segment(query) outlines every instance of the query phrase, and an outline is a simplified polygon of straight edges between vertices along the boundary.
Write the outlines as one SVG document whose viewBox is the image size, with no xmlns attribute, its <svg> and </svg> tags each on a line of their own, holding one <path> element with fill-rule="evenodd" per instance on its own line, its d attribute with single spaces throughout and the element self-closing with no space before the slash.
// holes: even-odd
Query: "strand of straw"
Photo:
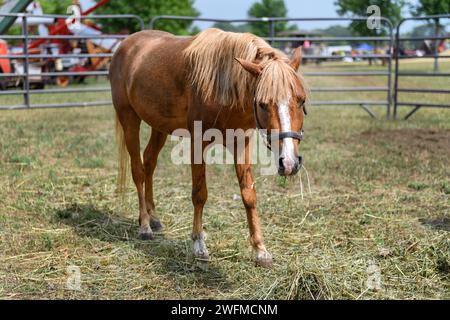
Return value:
<svg viewBox="0 0 450 320">
<path fill-rule="evenodd" d="M 302 167 L 306 173 L 308 188 L 310 196 L 312 194 L 311 189 L 310 183 L 309 174 L 305 166 L 302 163 Z"/>
<path fill-rule="evenodd" d="M 303 192 L 303 186 L 301 172 L 300 170 L 299 174 L 299 178 L 300 186 L 301 196 L 302 200 L 304 199 Z"/>
</svg>

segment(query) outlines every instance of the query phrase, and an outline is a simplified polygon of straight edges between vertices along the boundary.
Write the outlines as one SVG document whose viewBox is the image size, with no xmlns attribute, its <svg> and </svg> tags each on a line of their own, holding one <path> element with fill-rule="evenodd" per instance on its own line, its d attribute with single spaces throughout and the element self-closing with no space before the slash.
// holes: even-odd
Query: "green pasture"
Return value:
<svg viewBox="0 0 450 320">
<path fill-rule="evenodd" d="M 421 110 L 408 120 L 385 121 L 385 107 L 371 107 L 379 118 L 373 120 L 361 108 L 348 106 L 310 107 L 305 124 L 305 140 L 301 145 L 301 153 L 310 178 L 311 193 L 308 192 L 306 173 L 302 173 L 303 197 L 300 186 L 300 177 L 285 180 L 272 176 L 261 176 L 256 166 L 258 204 L 266 245 L 274 257 L 273 269 L 254 267 L 243 204 L 233 195 L 240 194 L 233 167 L 229 165 L 207 167 L 209 197 L 204 213 L 205 226 L 211 259 L 207 270 L 201 268 L 192 260 L 190 235 L 193 212 L 190 196 L 190 167 L 171 164 L 170 151 L 175 142 L 168 141 L 160 157 L 155 176 L 155 194 L 158 214 L 165 226 L 164 232 L 148 242 L 138 240 L 138 204 L 133 185 L 129 184 L 124 200 L 116 195 L 116 147 L 114 137 L 114 110 L 108 107 L 0 111 L 0 299 L 157 299 L 222 299 L 450 299 L 450 110 L 436 109 Z M 386 84 L 384 77 L 305 77 L 311 87 L 382 86 Z M 88 101 L 110 99 L 107 93 L 78 94 L 33 95 L 32 103 Z M 385 100 L 385 93 L 312 93 L 312 100 Z M 369 66 L 365 63 L 326 63 L 320 66 L 307 64 L 305 71 L 383 70 L 381 66 Z M 420 88 L 450 88 L 449 78 L 402 78 L 401 86 Z M 448 102 L 448 95 L 406 94 L 401 97 L 404 101 Z M 69 266 L 79 267 L 81 272 L 81 291 L 67 289 Z M 401 61 L 401 70 L 432 71 L 430 62 Z M 23 103 L 20 97 L 0 96 L 0 105 Z M 150 130 L 143 126 L 141 145 L 145 146 Z M 450 62 L 441 62 L 442 72 L 450 72 Z M 101 80 L 91 80 L 95 85 L 105 86 Z M 406 114 L 410 109 L 401 107 L 400 115 Z"/>
</svg>

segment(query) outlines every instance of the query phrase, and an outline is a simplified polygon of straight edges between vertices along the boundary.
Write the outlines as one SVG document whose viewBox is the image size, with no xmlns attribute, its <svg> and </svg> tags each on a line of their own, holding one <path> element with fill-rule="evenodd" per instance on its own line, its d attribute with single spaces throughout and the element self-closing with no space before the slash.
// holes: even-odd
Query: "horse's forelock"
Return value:
<svg viewBox="0 0 450 320">
<path fill-rule="evenodd" d="M 244 106 L 249 103 L 255 98 L 259 101 L 267 103 L 271 100 L 288 99 L 297 85 L 296 78 L 297 74 L 288 64 L 289 60 L 287 56 L 279 50 L 273 48 L 262 39 L 250 33 L 235 33 L 227 32 L 217 29 L 207 29 L 194 37 L 190 45 L 185 49 L 183 53 L 189 65 L 189 79 L 201 97 L 206 101 L 213 101 L 222 105 L 231 107 Z M 239 58 L 263 64 L 263 71 L 257 82 L 254 76 L 244 70 L 233 58 Z"/>
</svg>

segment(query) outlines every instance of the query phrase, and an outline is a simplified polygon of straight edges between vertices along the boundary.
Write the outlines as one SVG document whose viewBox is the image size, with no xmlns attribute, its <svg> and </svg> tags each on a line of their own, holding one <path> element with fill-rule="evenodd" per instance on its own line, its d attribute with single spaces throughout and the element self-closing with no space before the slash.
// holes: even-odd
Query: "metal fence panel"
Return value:
<svg viewBox="0 0 450 320">
<path fill-rule="evenodd" d="M 23 52 L 20 54 L 0 54 L 0 59 L 6 59 L 18 61 L 23 61 L 23 72 L 7 73 L 0 72 L 0 82 L 4 79 L 11 79 L 21 82 L 21 87 L 16 90 L 0 90 L 0 96 L 4 96 L 23 95 L 23 104 L 18 104 L 0 105 L 0 110 L 5 109 L 9 110 L 14 109 L 49 108 L 76 107 L 82 106 L 85 107 L 105 105 L 111 105 L 112 101 L 110 100 L 83 101 L 83 95 L 80 95 L 80 101 L 55 103 L 32 103 L 32 95 L 53 94 L 82 93 L 110 92 L 110 87 L 98 87 L 86 85 L 87 86 L 82 88 L 70 87 L 66 88 L 36 89 L 31 88 L 31 78 L 36 77 L 54 79 L 58 77 L 108 77 L 108 71 L 104 70 L 71 70 L 51 72 L 40 72 L 36 74 L 32 73 L 30 69 L 30 60 L 43 59 L 68 59 L 73 58 L 82 59 L 97 58 L 99 59 L 112 57 L 113 53 L 96 53 L 92 54 L 74 53 L 65 54 L 41 53 L 34 54 L 30 49 L 30 45 L 39 48 L 41 42 L 49 40 L 103 40 L 107 39 L 118 41 L 127 37 L 125 34 L 93 34 L 71 35 L 52 34 L 48 35 L 30 35 L 28 32 L 29 23 L 28 22 L 30 18 L 36 18 L 65 19 L 70 17 L 66 15 L 43 15 L 21 14 L 5 14 L 1 13 L 0 17 L 8 17 L 21 20 L 22 35 L 0 35 L 0 39 L 21 41 L 23 45 Z M 122 15 L 96 15 L 82 16 L 80 20 L 87 19 L 91 21 L 103 21 L 106 19 L 120 19 L 135 20 L 142 31 L 145 27 L 144 22 L 139 16 L 126 14 Z"/>
<path fill-rule="evenodd" d="M 450 108 L 449 104 L 415 102 L 411 101 L 400 101 L 398 93 L 450 94 L 450 89 L 399 88 L 399 80 L 404 77 L 449 77 L 450 73 L 442 72 L 404 72 L 399 70 L 399 63 L 400 59 L 421 58 L 434 58 L 439 59 L 450 58 L 450 55 L 438 55 L 436 45 L 434 54 L 427 54 L 420 57 L 405 56 L 400 54 L 401 43 L 407 41 L 436 40 L 446 40 L 448 36 L 435 35 L 423 37 L 401 37 L 401 27 L 406 21 L 415 20 L 425 20 L 448 19 L 450 15 L 442 15 L 406 18 L 400 21 L 395 30 L 395 39 L 393 24 L 384 17 L 379 18 L 387 32 L 387 36 L 364 37 L 360 36 L 350 37 L 319 37 L 315 36 L 289 37 L 275 36 L 275 24 L 281 22 L 352 21 L 366 21 L 367 17 L 311 18 L 263 18 L 241 19 L 217 19 L 182 16 L 157 16 L 152 19 L 149 25 L 150 29 L 155 29 L 159 20 L 175 20 L 234 23 L 267 23 L 267 36 L 263 38 L 271 44 L 287 42 L 315 41 L 323 43 L 341 41 L 381 41 L 387 43 L 388 47 L 386 54 L 362 54 L 341 56 L 309 54 L 304 55 L 303 59 L 325 59 L 334 60 L 349 57 L 359 59 L 386 59 L 388 64 L 386 71 L 345 71 L 333 72 L 318 71 L 304 72 L 304 75 L 311 77 L 324 77 L 381 76 L 386 77 L 386 85 L 345 87 L 340 86 L 332 87 L 313 87 L 312 92 L 385 92 L 386 100 L 313 100 L 314 105 L 360 106 L 372 116 L 375 116 L 368 106 L 377 105 L 386 106 L 386 118 L 391 117 L 391 105 L 393 101 L 393 118 L 398 117 L 398 106 L 413 107 L 412 111 L 407 114 L 405 120 L 422 107 L 439 108 Z M 111 58 L 113 53 L 33 53 L 29 52 L 30 43 L 34 43 L 46 40 L 64 40 L 115 39 L 119 41 L 128 35 L 50 35 L 40 36 L 28 34 L 28 21 L 30 17 L 61 19 L 68 19 L 66 15 L 0 14 L 0 16 L 21 19 L 22 35 L 0 35 L 1 39 L 21 41 L 23 45 L 23 52 L 19 54 L 0 54 L 0 59 L 13 59 L 23 61 L 23 71 L 19 73 L 0 73 L 0 82 L 5 78 L 12 77 L 22 82 L 22 86 L 14 90 L 0 90 L 0 96 L 23 95 L 23 104 L 5 105 L 0 105 L 0 109 L 51 108 L 74 106 L 88 106 L 107 105 L 112 104 L 110 100 L 66 102 L 62 103 L 41 103 L 33 104 L 30 98 L 34 95 L 66 93 L 85 93 L 106 92 L 110 91 L 109 86 L 98 87 L 88 86 L 81 88 L 70 88 L 32 89 L 30 80 L 37 75 L 30 70 L 30 59 Z M 84 71 L 73 71 L 67 70 L 55 72 L 40 72 L 38 76 L 51 78 L 80 76 L 85 77 L 105 77 L 109 74 L 106 70 Z M 145 28 L 143 20 L 139 16 L 133 15 L 92 15 L 85 18 L 92 20 L 117 19 L 132 19 L 138 21 L 141 31 Z M 393 63 L 396 67 L 392 73 Z M 395 78 L 392 83 L 393 74 Z"/>
<path fill-rule="evenodd" d="M 449 38 L 448 36 L 441 36 L 437 34 L 432 36 L 418 37 L 401 37 L 401 28 L 404 23 L 408 21 L 427 20 L 433 20 L 437 21 L 450 18 L 450 14 L 445 15 L 440 15 L 406 18 L 401 20 L 396 27 L 395 50 L 394 54 L 395 60 L 395 72 L 394 95 L 394 109 L 393 113 L 395 119 L 398 117 L 398 107 L 401 106 L 414 108 L 404 116 L 405 121 L 416 112 L 423 107 L 428 108 L 450 108 L 450 104 L 407 101 L 401 101 L 399 98 L 399 93 L 417 93 L 440 94 L 450 94 L 450 90 L 442 89 L 406 88 L 399 88 L 400 77 L 450 77 L 450 73 L 436 72 L 400 72 L 400 59 L 407 59 L 411 57 L 401 55 L 401 43 L 408 41 L 440 40 L 445 40 Z M 435 41 L 434 44 L 434 52 L 432 55 L 414 56 L 413 58 L 421 59 L 434 57 L 436 62 L 438 59 L 449 58 L 450 56 L 446 55 L 439 56 L 437 42 Z"/>
<path fill-rule="evenodd" d="M 211 22 L 242 23 L 267 23 L 267 37 L 261 37 L 271 44 L 282 42 L 287 42 L 294 41 L 299 42 L 307 40 L 319 42 L 354 41 L 383 41 L 388 43 L 388 54 L 375 55 L 373 54 L 363 54 L 355 57 L 361 59 L 386 58 L 388 61 L 387 71 L 365 71 L 329 72 L 304 72 L 303 75 L 313 77 L 322 77 L 337 76 L 341 77 L 362 76 L 386 76 L 386 85 L 381 87 L 376 88 L 363 86 L 359 87 L 353 87 L 351 91 L 347 88 L 334 87 L 326 88 L 313 88 L 311 92 L 372 92 L 376 91 L 381 92 L 385 92 L 386 96 L 385 100 L 380 101 L 366 100 L 351 101 L 343 100 L 328 100 L 324 101 L 316 100 L 311 101 L 313 105 L 358 105 L 374 117 L 374 113 L 367 107 L 370 105 L 380 105 L 386 107 L 386 117 L 389 118 L 392 92 L 392 55 L 394 39 L 393 36 L 393 24 L 387 19 L 381 16 L 380 20 L 384 25 L 387 30 L 388 36 L 368 37 L 355 36 L 351 37 L 281 37 L 275 35 L 275 26 L 277 22 L 304 22 L 327 21 L 359 21 L 363 22 L 367 21 L 367 17 L 357 17 L 349 18 L 345 17 L 329 18 L 271 18 L 231 19 L 219 19 L 178 16 L 161 15 L 155 17 L 150 21 L 149 28 L 153 29 L 157 28 L 157 23 L 162 20 L 181 20 Z M 356 58 L 352 56 L 310 55 L 304 55 L 303 59 L 342 59 L 347 57 Z"/>
</svg>

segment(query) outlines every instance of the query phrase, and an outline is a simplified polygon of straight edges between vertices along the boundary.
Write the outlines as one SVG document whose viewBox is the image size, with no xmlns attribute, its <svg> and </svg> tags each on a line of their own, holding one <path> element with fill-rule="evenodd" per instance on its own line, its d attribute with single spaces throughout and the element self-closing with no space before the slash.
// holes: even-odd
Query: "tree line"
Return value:
<svg viewBox="0 0 450 320">
<path fill-rule="evenodd" d="M 381 15 L 391 20 L 394 25 L 408 13 L 414 16 L 450 13 L 450 0 L 419 0 L 414 4 L 406 0 L 335 0 L 334 4 L 337 8 L 337 13 L 341 16 L 368 16 L 367 8 L 372 5 L 377 5 L 381 10 Z M 134 14 L 140 16 L 147 26 L 152 17 L 160 15 L 177 15 L 198 17 L 201 13 L 195 6 L 195 0 L 145 0 L 119 1 L 111 1 L 98 9 L 95 14 Z M 248 18 L 275 17 L 288 17 L 288 12 L 284 0 L 256 0 L 247 11 Z M 338 26 L 332 26 L 321 31 L 329 35 L 343 36 L 350 35 L 373 36 L 384 34 L 384 29 L 368 29 L 365 21 L 361 22 L 352 22 L 349 28 Z M 269 31 L 267 23 L 249 23 L 241 24 L 217 23 L 213 26 L 227 31 L 242 32 L 250 32 L 260 36 L 267 36 Z M 174 21 L 162 20 L 157 23 L 157 28 L 179 35 L 195 34 L 199 31 L 191 21 Z M 137 22 L 124 19 L 111 19 L 102 22 L 102 29 L 107 33 L 134 32 L 140 29 Z M 74 1 L 71 0 L 40 0 L 43 10 L 46 14 L 65 14 L 68 6 Z M 297 29 L 297 24 L 285 22 L 277 22 L 275 26 L 275 33 Z M 435 25 L 440 32 L 444 29 L 437 20 L 428 22 Z M 428 31 L 430 27 L 414 30 L 415 34 Z"/>
</svg>

